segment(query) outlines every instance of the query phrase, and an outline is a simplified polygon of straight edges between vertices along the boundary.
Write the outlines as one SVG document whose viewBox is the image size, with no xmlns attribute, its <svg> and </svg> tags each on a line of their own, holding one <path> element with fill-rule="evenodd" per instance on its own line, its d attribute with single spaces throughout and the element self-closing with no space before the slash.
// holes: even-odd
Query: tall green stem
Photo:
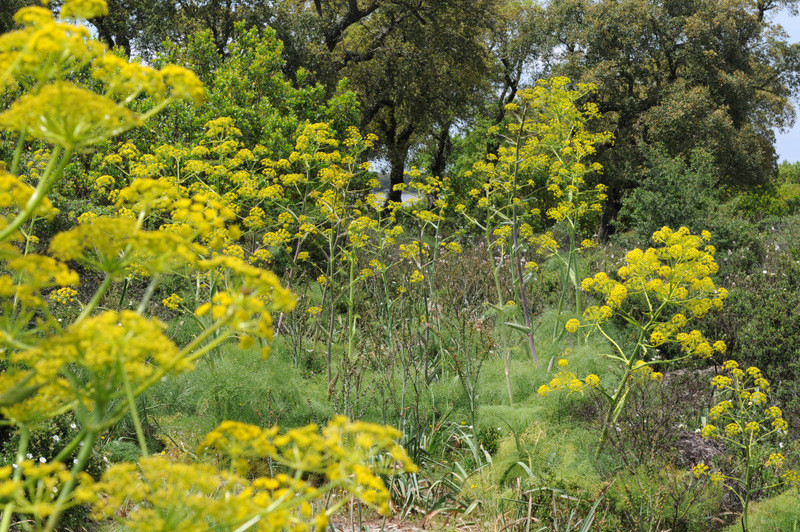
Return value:
<svg viewBox="0 0 800 532">
<path fill-rule="evenodd" d="M 566 269 L 561 271 L 561 289 L 557 308 L 557 312 L 554 324 L 553 333 L 553 341 L 555 342 L 561 334 L 559 327 L 563 308 L 563 305 L 566 293 L 568 278 L 568 271 L 569 267 L 567 263 Z M 549 372 L 552 366 L 553 358 L 552 357 L 548 368 Z"/>
<path fill-rule="evenodd" d="M 640 330 L 636 345 L 633 352 L 629 358 L 625 359 L 627 363 L 624 372 L 614 393 L 611 397 L 611 405 L 604 421 L 601 436 L 595 454 L 596 459 L 602 450 L 608 438 L 609 431 L 613 425 L 615 425 L 623 407 L 628 393 L 630 389 L 628 381 L 636 363 L 636 358 L 639 351 L 644 342 L 645 331 L 649 328 L 646 326 Z M 624 353 L 620 352 L 620 356 L 625 357 Z"/>
<path fill-rule="evenodd" d="M 20 133 L 14 153 L 10 170 L 13 175 L 18 175 L 18 171 L 22 152 L 25 144 L 25 140 L 27 136 L 27 127 L 23 127 L 22 131 Z"/>
<path fill-rule="evenodd" d="M 124 364 L 120 363 L 120 369 L 123 379 L 126 396 L 129 406 L 138 442 L 143 456 L 146 457 L 149 455 L 148 450 L 141 423 L 138 413 L 138 409 L 131 384 L 124 366 Z"/>
<path fill-rule="evenodd" d="M 85 469 L 87 463 L 92 451 L 92 447 L 98 432 L 92 430 L 88 430 L 83 441 L 84 444 L 80 451 L 70 472 L 70 477 L 61 489 L 59 496 L 55 503 L 55 509 L 47 521 L 44 531 L 49 532 L 53 530 L 57 524 L 63 511 L 63 507 L 71 495 L 77 481 L 78 474 Z"/>
<path fill-rule="evenodd" d="M 75 324 L 79 323 L 88 317 L 91 313 L 99 304 L 101 300 L 112 284 L 112 278 L 110 275 L 106 275 L 101 284 L 95 292 L 92 298 L 83 309 L 80 315 L 76 319 L 74 323 Z"/>
<path fill-rule="evenodd" d="M 580 315 L 582 310 L 581 306 L 580 281 L 578 267 L 578 261 L 576 239 L 575 237 L 577 228 L 572 220 L 570 223 L 570 248 L 569 263 L 570 281 L 572 282 L 575 289 L 575 311 L 577 315 Z"/>
<path fill-rule="evenodd" d="M 22 468 L 20 465 L 24 460 L 29 440 L 30 433 L 28 428 L 24 425 L 20 425 L 20 438 L 15 459 L 17 466 L 14 471 L 12 479 L 18 482 L 22 476 Z M 0 532 L 8 532 L 14 508 L 14 502 L 8 502 L 3 509 L 2 517 L 0 520 Z"/>
<path fill-rule="evenodd" d="M 518 230 L 517 196 L 519 167 L 521 159 L 521 150 L 525 123 L 527 115 L 527 106 L 522 116 L 515 146 L 515 155 L 511 201 L 512 209 L 512 239 L 511 260 L 513 261 L 512 270 L 516 268 L 516 286 L 521 300 L 524 318 L 527 331 L 527 337 L 529 350 L 534 363 L 538 363 L 538 357 L 535 345 L 529 306 L 526 293 L 524 279 L 524 274 L 519 254 L 520 248 Z"/>
<path fill-rule="evenodd" d="M 505 364 L 504 370 L 507 390 L 510 406 L 514 405 L 512 388 L 510 380 L 511 366 L 511 362 L 512 358 L 510 349 L 508 348 L 506 334 L 506 327 L 504 321 L 504 304 L 502 291 L 499 279 L 499 266 L 496 264 L 492 250 L 488 229 L 489 226 L 487 222 L 486 240 L 496 288 L 497 291 L 499 320 L 497 324 L 501 340 L 502 351 Z"/>
</svg>

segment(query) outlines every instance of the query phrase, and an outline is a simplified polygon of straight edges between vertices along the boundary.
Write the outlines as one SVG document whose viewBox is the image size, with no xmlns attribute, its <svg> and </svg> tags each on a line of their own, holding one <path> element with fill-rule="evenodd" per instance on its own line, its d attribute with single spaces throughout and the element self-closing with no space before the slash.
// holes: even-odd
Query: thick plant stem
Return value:
<svg viewBox="0 0 800 532">
<path fill-rule="evenodd" d="M 21 425 L 20 438 L 15 459 L 15 462 L 19 467 L 16 467 L 12 478 L 16 481 L 20 480 L 22 473 L 22 469 L 19 465 L 24 459 L 28 444 L 30 432 L 26 426 Z M 3 509 L 2 518 L 0 518 L 0 532 L 8 532 L 11 522 L 14 506 L 14 502 L 8 502 Z"/>
<path fill-rule="evenodd" d="M 499 279 L 497 271 L 498 267 L 494 264 L 494 257 L 490 250 L 490 255 L 492 262 L 493 270 L 498 297 L 498 311 L 500 314 L 500 320 L 498 324 L 500 331 L 501 342 L 505 364 L 504 370 L 507 390 L 510 405 L 514 406 L 513 395 L 510 379 L 511 367 L 511 352 L 507 346 L 506 329 L 503 322 L 504 318 L 504 313 L 503 309 L 504 305 Z"/>
<path fill-rule="evenodd" d="M 138 407 L 137 407 L 131 384 L 123 364 L 120 364 L 120 369 L 122 374 L 126 395 L 139 445 L 143 456 L 148 457 L 149 455 L 147 446 L 138 412 Z"/>
<path fill-rule="evenodd" d="M 63 507 L 67 500 L 71 495 L 74 488 L 77 482 L 77 477 L 80 472 L 84 470 L 91 454 L 93 445 L 98 432 L 93 430 L 89 430 L 84 439 L 84 444 L 70 472 L 71 476 L 63 486 L 55 503 L 55 509 L 49 518 L 44 529 L 45 532 L 52 532 L 57 524 L 63 511 Z"/>
<path fill-rule="evenodd" d="M 159 283 L 160 279 L 160 274 L 154 274 L 148 286 L 144 295 L 141 300 L 139 305 L 137 309 L 137 314 L 143 315 L 146 309 L 147 305 L 152 297 Z"/>
<path fill-rule="evenodd" d="M 527 336 L 529 351 L 534 363 L 538 363 L 538 357 L 535 344 L 530 309 L 525 288 L 524 274 L 520 258 L 518 252 L 520 247 L 517 226 L 517 221 L 516 204 L 513 207 L 513 214 L 512 235 L 513 239 L 512 248 L 512 260 L 514 261 L 517 272 L 517 276 L 518 288 L 522 305 L 524 319 L 527 330 Z M 516 182 L 516 169 L 515 171 L 515 184 Z"/>
<path fill-rule="evenodd" d="M 25 140 L 27 136 L 27 127 L 24 127 L 21 132 L 19 137 L 17 143 L 14 153 L 11 166 L 11 174 L 17 175 L 21 158 L 21 155 L 25 144 Z"/>
<path fill-rule="evenodd" d="M 624 405 L 627 395 L 630 390 L 628 380 L 634 370 L 636 364 L 637 356 L 644 343 L 645 333 L 649 325 L 643 327 L 639 333 L 636 345 L 630 358 L 623 358 L 626 362 L 625 370 L 614 393 L 611 397 L 611 403 L 610 408 L 603 425 L 603 429 L 601 435 L 595 454 L 595 459 L 597 459 L 607 440 L 609 431 L 612 425 L 615 425 Z M 620 356 L 625 357 L 620 348 Z"/>
<path fill-rule="evenodd" d="M 530 353 L 534 363 L 538 363 L 538 356 L 535 344 L 530 310 L 525 287 L 522 266 L 520 260 L 515 260 L 518 271 L 518 276 L 520 280 L 520 295 L 523 309 L 523 313 L 527 330 L 527 336 Z M 517 246 L 517 236 L 516 225 L 513 232 L 515 243 L 514 245 Z"/>
<path fill-rule="evenodd" d="M 326 345 L 327 349 L 326 357 L 327 369 L 327 395 L 329 399 L 332 395 L 333 378 L 332 357 L 332 352 L 333 336 L 335 321 L 334 308 L 336 299 L 331 296 L 331 300 L 329 312 L 329 320 Z M 328 283 L 332 283 L 334 279 L 334 254 L 336 247 L 336 234 L 338 234 L 338 224 L 336 230 L 331 232 L 331 236 L 328 241 L 329 248 L 328 251 L 328 263 L 327 272 L 328 276 L 323 294 L 322 307 L 324 310 L 326 301 L 325 296 L 327 292 Z"/>
<path fill-rule="evenodd" d="M 504 305 L 503 296 L 498 273 L 499 267 L 495 261 L 491 245 L 488 221 L 486 227 L 485 238 L 490 261 L 498 300 L 498 309 L 500 319 L 498 325 L 505 364 L 505 377 L 507 390 L 509 398 L 509 403 L 512 407 L 514 403 L 510 379 L 511 359 L 511 353 L 508 348 L 505 330 L 503 309 Z"/>
<path fill-rule="evenodd" d="M 576 228 L 573 224 L 571 227 L 570 241 L 569 262 L 568 272 L 575 289 L 575 311 L 577 315 L 580 315 L 582 310 L 579 279 L 577 249 L 575 235 Z"/>
<path fill-rule="evenodd" d="M 750 462 L 751 458 L 753 441 L 753 433 L 751 432 L 748 441 L 748 443 L 744 450 L 745 452 L 745 462 L 746 468 L 744 498 L 742 501 L 742 518 L 741 520 L 743 532 L 749 532 L 748 517 L 748 508 L 751 495 L 752 470 L 752 466 Z"/>
<path fill-rule="evenodd" d="M 511 258 L 517 271 L 517 283 L 523 310 L 523 314 L 527 331 L 527 337 L 529 350 L 534 363 L 538 363 L 538 357 L 535 345 L 529 306 L 525 289 L 524 275 L 519 253 L 520 248 L 518 230 L 517 193 L 519 168 L 521 157 L 521 150 L 523 138 L 522 134 L 527 116 L 527 107 L 521 118 L 520 127 L 515 146 L 515 156 L 511 202 L 512 206 L 512 234 L 513 240 Z"/>
<path fill-rule="evenodd" d="M 626 370 L 617 387 L 611 399 L 611 404 L 609 410 L 603 423 L 603 429 L 595 453 L 596 460 L 607 442 L 610 427 L 616 423 L 625 401 L 629 389 L 628 380 L 633 369 L 629 366 Z"/>
<path fill-rule="evenodd" d="M 101 300 L 112 284 L 112 277 L 108 274 L 103 280 L 101 284 L 96 291 L 92 298 L 83 309 L 80 315 L 76 319 L 74 323 L 75 324 L 79 323 L 88 317 L 91 313 L 99 304 Z"/>
<path fill-rule="evenodd" d="M 561 290 L 559 298 L 556 317 L 553 332 L 553 341 L 555 342 L 559 335 L 559 327 L 566 291 L 566 284 L 568 280 L 568 272 L 564 269 L 561 273 Z M 553 358 L 551 358 L 550 365 L 547 367 L 549 372 L 552 366 Z"/>
</svg>

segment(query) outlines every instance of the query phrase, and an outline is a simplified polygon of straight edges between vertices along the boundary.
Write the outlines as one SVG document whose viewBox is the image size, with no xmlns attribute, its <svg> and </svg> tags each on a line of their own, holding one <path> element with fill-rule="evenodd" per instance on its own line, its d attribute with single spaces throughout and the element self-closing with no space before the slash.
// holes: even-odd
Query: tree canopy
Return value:
<svg viewBox="0 0 800 532">
<path fill-rule="evenodd" d="M 778 172 L 773 130 L 792 126 L 795 116 L 792 100 L 800 83 L 800 44 L 790 42 L 774 16 L 779 9 L 797 10 L 797 0 L 552 0 L 540 3 L 527 0 L 275 0 L 177 0 L 111 0 L 108 15 L 90 20 L 102 40 L 151 61 L 163 52 L 175 60 L 176 49 L 195 56 L 193 67 L 204 80 L 228 84 L 213 89 L 220 99 L 213 104 L 225 108 L 234 97 L 239 114 L 259 114 L 261 101 L 279 102 L 287 93 L 284 85 L 254 78 L 248 70 L 265 71 L 257 65 L 268 61 L 270 73 L 279 68 L 297 91 L 318 82 L 316 102 L 341 94 L 343 79 L 358 99 L 357 124 L 380 137 L 380 154 L 390 163 L 392 184 L 402 183 L 409 156 L 416 149 L 427 150 L 434 174 L 453 169 L 451 133 L 473 140 L 457 142 L 458 168 L 463 170 L 500 146 L 487 132 L 507 120 L 505 106 L 515 100 L 517 92 L 542 77 L 563 74 L 577 82 L 591 82 L 599 88 L 593 97 L 603 117 L 595 126 L 596 131 L 612 130 L 616 139 L 600 149 L 599 159 L 606 171 L 599 179 L 610 187 L 602 233 L 614 217 L 625 194 L 639 184 L 653 157 L 688 160 L 696 149 L 708 153 L 719 185 L 736 188 L 763 185 Z M 284 43 L 258 59 L 242 52 L 241 36 L 253 42 L 263 38 Z M 13 28 L 12 12 L 29 0 L 12 0 L 0 8 L 0 32 Z"/>
<path fill-rule="evenodd" d="M 603 127 L 615 131 L 615 148 L 606 150 L 602 158 L 612 198 L 618 201 L 623 191 L 634 186 L 649 147 L 661 149 L 667 157 L 689 156 L 695 148 L 710 153 L 723 185 L 740 186 L 763 184 L 777 171 L 773 128 L 786 128 L 794 122 L 795 113 L 791 98 L 797 91 L 800 62 L 800 45 L 789 43 L 785 33 L 772 17 L 778 8 L 796 8 L 796 2 L 725 0 L 599 0 L 552 0 L 549 14 L 558 36 L 561 51 L 553 69 L 598 85 L 597 102 L 604 117 Z"/>
</svg>

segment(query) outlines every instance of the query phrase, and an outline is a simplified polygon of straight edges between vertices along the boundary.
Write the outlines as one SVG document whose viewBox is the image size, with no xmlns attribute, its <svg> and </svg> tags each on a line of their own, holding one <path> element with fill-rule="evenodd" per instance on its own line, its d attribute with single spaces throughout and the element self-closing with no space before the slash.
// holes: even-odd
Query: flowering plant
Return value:
<svg viewBox="0 0 800 532">
<path fill-rule="evenodd" d="M 557 329 L 568 284 L 575 286 L 576 309 L 580 312 L 577 251 L 592 245 L 589 239 L 577 245 L 578 224 L 590 213 L 599 211 L 601 202 L 605 197 L 603 185 L 587 188 L 586 177 L 603 169 L 598 163 L 588 163 L 587 159 L 596 153 L 596 145 L 611 141 L 612 136 L 610 132 L 590 133 L 586 128 L 587 121 L 598 118 L 600 113 L 594 103 L 580 104 L 580 100 L 596 89 L 593 85 L 580 83 L 574 84 L 566 77 L 558 77 L 551 80 L 540 80 L 534 87 L 518 92 L 519 102 L 505 106 L 514 119 L 500 135 L 506 144 L 476 164 L 468 175 L 480 176 L 481 184 L 468 193 L 476 203 L 476 212 L 469 212 L 465 205 L 457 205 L 455 209 L 483 232 L 492 263 L 499 308 L 503 310 L 506 299 L 500 288 L 499 273 L 507 253 L 514 287 L 514 300 L 520 301 L 525 326 L 510 323 L 511 327 L 526 332 L 528 349 L 534 362 L 539 361 L 534 341 L 530 307 L 524 285 L 536 266 L 535 262 L 523 259 L 523 253 L 529 246 L 548 256 L 555 256 L 562 264 L 562 281 Z M 570 237 L 568 255 L 564 257 L 558 253 L 558 245 L 551 233 L 536 234 L 535 228 L 542 226 L 542 211 L 552 221 L 564 224 Z M 510 403 L 514 404 L 510 384 L 510 358 L 506 359 L 506 379 Z M 546 187 L 553 197 L 542 201 L 541 190 Z M 499 128 L 493 128 L 489 133 L 499 133 Z M 494 256 L 499 252 L 500 261 Z"/>
<path fill-rule="evenodd" d="M 709 410 L 708 423 L 702 429 L 701 433 L 704 438 L 712 438 L 722 441 L 733 454 L 735 463 L 734 470 L 726 474 L 721 471 L 711 471 L 708 465 L 702 462 L 692 468 L 696 477 L 707 477 L 716 485 L 722 485 L 737 497 L 742 505 L 742 523 L 744 531 L 748 529 L 748 503 L 758 492 L 783 485 L 800 487 L 800 472 L 784 468 L 786 459 L 773 444 L 787 434 L 788 426 L 779 407 L 774 405 L 768 405 L 770 384 L 758 368 L 751 366 L 745 370 L 741 369 L 736 361 L 728 360 L 723 365 L 724 373 L 711 378 L 711 384 L 721 400 Z M 780 442 L 777 447 L 784 446 Z"/>
<path fill-rule="evenodd" d="M 710 277 L 719 269 L 714 258 L 715 248 L 706 243 L 711 237 L 706 230 L 700 235 L 692 235 L 685 226 L 676 231 L 665 227 L 653 234 L 654 247 L 643 251 L 637 248 L 627 253 L 625 265 L 618 269 L 616 280 L 603 272 L 582 280 L 582 290 L 594 292 L 605 300 L 603 304 L 591 306 L 585 309 L 582 320 L 572 319 L 566 323 L 566 330 L 574 333 L 581 329 L 588 333 L 599 332 L 611 345 L 614 351 L 602 355 L 619 364 L 622 371 L 616 385 L 611 389 L 598 388 L 611 405 L 604 422 L 598 453 L 606 440 L 609 428 L 615 423 L 623 407 L 630 388 L 629 379 L 635 371 L 651 365 L 672 363 L 694 356 L 704 359 L 727 350 L 724 341 L 709 342 L 697 329 L 688 330 L 690 323 L 721 307 L 728 294 L 725 288 L 718 287 Z M 612 337 L 608 325 L 613 316 L 623 320 L 635 333 L 635 343 L 632 348 L 625 348 L 619 339 Z M 667 360 L 660 358 L 661 347 L 672 343 L 679 347 L 679 355 Z"/>
</svg>

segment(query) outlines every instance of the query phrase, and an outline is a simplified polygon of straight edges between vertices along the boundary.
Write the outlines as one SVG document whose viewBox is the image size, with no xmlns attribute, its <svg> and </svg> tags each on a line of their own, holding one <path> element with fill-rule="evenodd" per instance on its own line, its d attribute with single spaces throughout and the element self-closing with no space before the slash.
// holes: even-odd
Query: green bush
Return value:
<svg viewBox="0 0 800 532">
<path fill-rule="evenodd" d="M 613 506 L 614 511 L 620 518 L 623 530 L 657 530 L 694 531 L 699 532 L 709 530 L 713 518 L 719 510 L 722 497 L 722 490 L 699 481 L 687 470 L 659 462 L 653 462 L 629 471 L 624 471 L 616 476 L 607 496 Z"/>
<path fill-rule="evenodd" d="M 657 150 L 653 150 L 648 153 L 646 164 L 643 169 L 644 177 L 639 186 L 624 199 L 624 203 L 619 215 L 619 221 L 622 227 L 633 229 L 645 240 L 649 240 L 650 235 L 665 225 L 675 229 L 686 225 L 694 234 L 708 228 L 709 220 L 714 218 L 714 212 L 719 199 L 716 187 L 717 183 L 712 156 L 703 150 L 698 149 L 693 151 L 688 161 L 681 157 L 670 158 Z"/>
<path fill-rule="evenodd" d="M 730 290 L 730 297 L 720 313 L 710 321 L 716 335 L 724 338 L 733 357 L 743 365 L 753 365 L 761 368 L 768 380 L 773 383 L 772 397 L 788 410 L 786 418 L 790 421 L 800 418 L 800 386 L 797 376 L 800 371 L 800 262 L 800 239 L 797 234 L 798 219 L 788 219 L 783 227 L 769 228 L 771 238 L 762 244 L 769 252 L 765 251 L 764 260 L 750 271 L 742 270 L 728 274 L 722 284 Z"/>
<path fill-rule="evenodd" d="M 766 251 L 761 233 L 756 225 L 738 214 L 735 201 L 721 206 L 717 209 L 715 217 L 708 222 L 707 228 L 712 234 L 711 244 L 717 248 L 717 262 L 720 268 L 718 274 L 723 280 L 722 286 L 729 286 L 728 276 L 740 272 L 748 273 L 757 269 L 765 257 Z"/>
</svg>

